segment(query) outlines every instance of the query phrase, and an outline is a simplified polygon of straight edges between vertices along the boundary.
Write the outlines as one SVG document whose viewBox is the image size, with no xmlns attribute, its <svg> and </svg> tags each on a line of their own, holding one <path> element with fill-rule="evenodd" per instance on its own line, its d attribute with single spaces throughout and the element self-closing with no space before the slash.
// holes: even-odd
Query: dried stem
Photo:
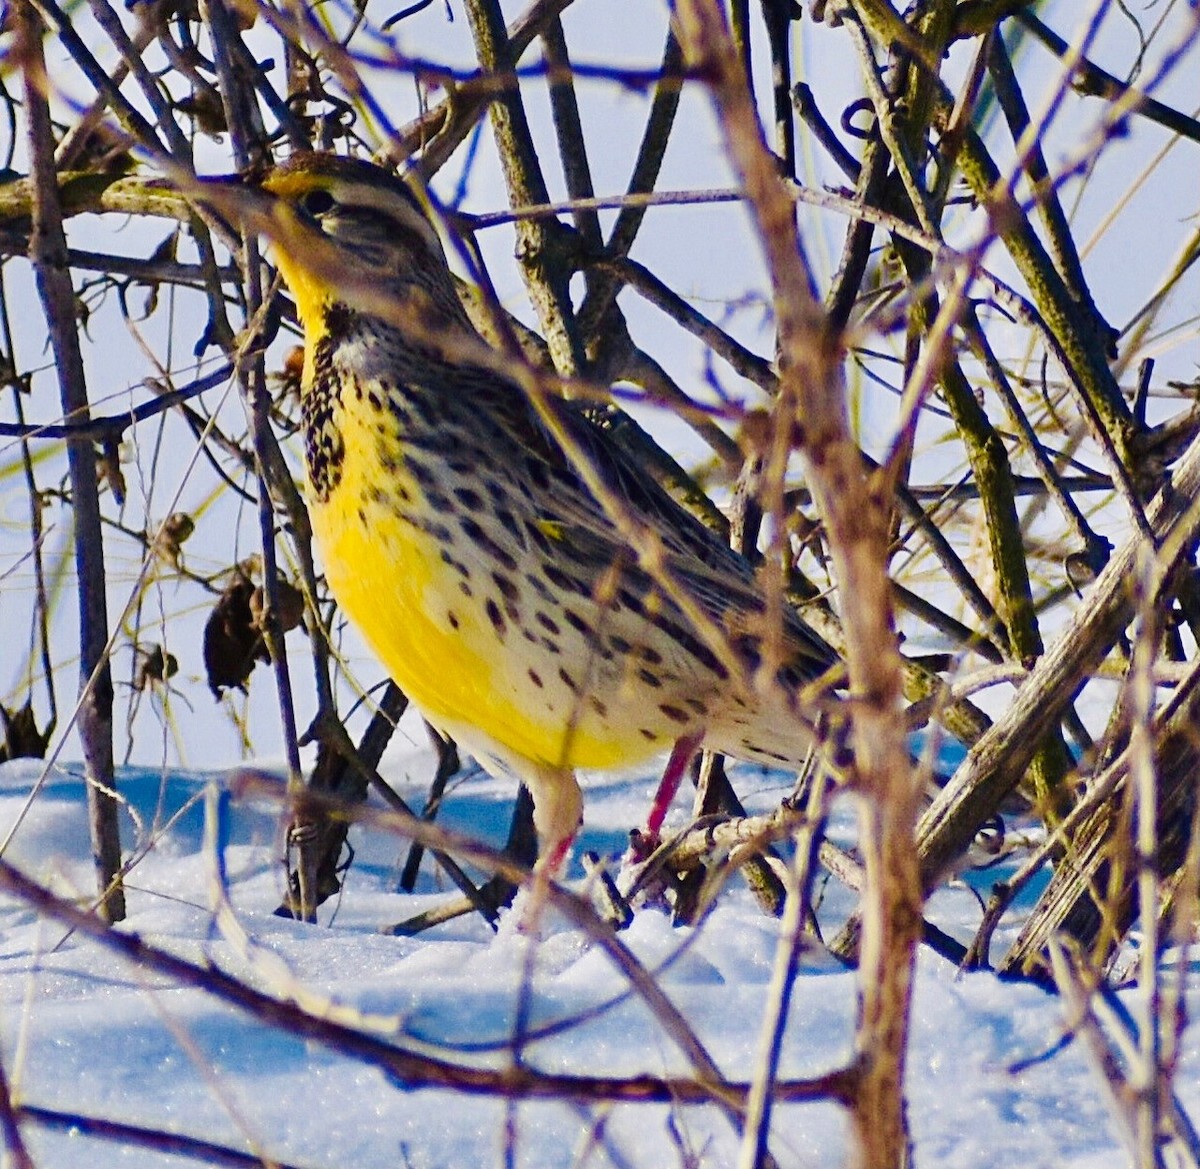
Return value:
<svg viewBox="0 0 1200 1169">
<path fill-rule="evenodd" d="M 109 637 L 104 555 L 95 448 L 87 437 L 77 434 L 67 440 L 79 599 L 80 699 L 76 721 L 84 756 L 90 832 L 99 895 L 98 913 L 107 921 L 119 921 L 125 917 L 125 901 L 120 879 L 121 855 L 114 772 L 112 713 L 113 687 L 108 652 Z M 16 7 L 29 127 L 33 186 L 33 224 L 30 251 L 55 357 L 63 413 L 67 418 L 88 418 L 89 405 L 75 312 L 74 293 L 66 264 L 66 249 L 54 162 L 54 145 L 47 94 L 47 78 L 42 48 L 43 26 L 31 3 Z"/>
<path fill-rule="evenodd" d="M 781 355 L 777 438 L 790 447 L 790 427 L 798 426 L 812 495 L 824 523 L 826 537 L 843 598 L 844 647 L 850 675 L 855 766 L 862 799 L 859 844 L 868 878 L 863 900 L 865 927 L 860 952 L 860 1012 L 856 1043 L 860 1073 L 852 1106 L 860 1162 L 874 1166 L 901 1165 L 907 1146 L 902 1089 L 912 965 L 921 914 L 921 897 L 912 832 L 916 794 L 909 768 L 900 703 L 902 680 L 887 579 L 887 502 L 874 493 L 849 430 L 838 343 L 820 307 L 797 232 L 793 204 L 766 149 L 744 75 L 718 6 L 711 0 L 693 0 L 678 7 L 680 38 L 687 56 L 710 86 L 730 159 L 739 173 L 766 257 Z"/>
</svg>

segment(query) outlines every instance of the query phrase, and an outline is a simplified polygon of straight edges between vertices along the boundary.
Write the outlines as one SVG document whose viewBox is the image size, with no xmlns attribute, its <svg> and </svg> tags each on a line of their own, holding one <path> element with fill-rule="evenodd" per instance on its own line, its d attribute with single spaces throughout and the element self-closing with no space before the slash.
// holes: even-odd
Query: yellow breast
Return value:
<svg viewBox="0 0 1200 1169">
<path fill-rule="evenodd" d="M 532 684 L 528 642 L 513 628 L 508 639 L 499 639 L 477 588 L 467 595 L 463 576 L 443 561 L 444 539 L 413 522 L 414 513 L 446 526 L 447 517 L 427 507 L 417 483 L 404 470 L 400 458 L 381 464 L 377 418 L 344 402 L 338 418 L 344 449 L 341 476 L 327 500 L 312 502 L 312 519 L 330 586 L 337 601 L 399 686 L 432 722 L 472 749 L 483 749 L 506 761 L 525 759 L 553 767 L 605 769 L 640 762 L 663 748 L 664 741 L 650 741 L 637 718 L 599 718 L 583 696 L 576 702 L 562 692 L 555 703 L 545 687 Z M 472 552 L 460 544 L 452 550 L 460 565 Z M 621 706 L 614 695 L 608 705 Z"/>
</svg>

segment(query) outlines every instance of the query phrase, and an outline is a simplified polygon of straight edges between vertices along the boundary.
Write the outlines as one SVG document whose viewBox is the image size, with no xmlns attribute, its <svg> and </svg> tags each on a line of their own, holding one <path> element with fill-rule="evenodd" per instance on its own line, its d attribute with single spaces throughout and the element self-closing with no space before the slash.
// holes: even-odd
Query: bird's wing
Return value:
<svg viewBox="0 0 1200 1169">
<path fill-rule="evenodd" d="M 555 399 L 552 406 L 556 418 L 585 456 L 602 483 L 637 524 L 645 525 L 659 540 L 664 551 L 663 567 L 710 619 L 736 637 L 743 657 L 754 658 L 754 640 L 761 640 L 761 622 L 758 635 L 746 636 L 744 631 L 767 606 L 751 564 L 673 498 L 574 402 Z M 563 541 L 571 546 L 573 556 L 603 568 L 630 560 L 630 542 L 560 450 L 558 443 L 539 426 L 541 441 L 534 444 L 536 451 L 554 465 L 545 499 L 548 519 L 563 526 Z M 786 604 L 782 614 L 784 661 L 804 679 L 817 678 L 838 661 L 837 653 Z M 629 571 L 649 590 L 653 584 L 643 572 L 631 564 Z"/>
</svg>

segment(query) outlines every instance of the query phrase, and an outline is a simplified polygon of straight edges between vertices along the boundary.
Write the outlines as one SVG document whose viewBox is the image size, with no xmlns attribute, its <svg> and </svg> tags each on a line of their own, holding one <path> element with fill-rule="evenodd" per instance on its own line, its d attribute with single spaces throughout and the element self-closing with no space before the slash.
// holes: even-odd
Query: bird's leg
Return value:
<svg viewBox="0 0 1200 1169">
<path fill-rule="evenodd" d="M 521 913 L 519 928 L 523 933 L 536 934 L 550 885 L 563 867 L 582 821 L 582 794 L 573 771 L 568 768 L 555 768 L 530 762 L 519 771 L 534 800 L 533 820 L 538 836 L 539 854 Z"/>
<path fill-rule="evenodd" d="M 539 859 L 537 868 L 551 877 L 555 876 L 560 870 L 564 863 L 577 834 L 577 830 L 572 830 L 570 834 L 560 839 L 549 848 Z"/>
<path fill-rule="evenodd" d="M 660 830 L 684 776 L 701 745 L 704 733 L 698 732 L 679 738 L 673 747 L 662 775 L 643 830 L 635 830 L 631 834 L 630 858 L 636 863 L 647 858 L 658 845 Z"/>
<path fill-rule="evenodd" d="M 582 821 L 582 794 L 573 771 L 568 768 L 554 768 L 546 766 L 531 767 L 523 770 L 523 778 L 533 797 L 534 803 L 533 817 L 539 840 L 539 857 L 537 868 L 547 872 L 552 877 L 557 874 L 569 851 Z"/>
<path fill-rule="evenodd" d="M 683 777 L 698 751 L 704 735 L 699 732 L 680 738 L 675 744 L 668 759 L 646 822 L 646 833 L 656 838 L 682 781 Z"/>
</svg>

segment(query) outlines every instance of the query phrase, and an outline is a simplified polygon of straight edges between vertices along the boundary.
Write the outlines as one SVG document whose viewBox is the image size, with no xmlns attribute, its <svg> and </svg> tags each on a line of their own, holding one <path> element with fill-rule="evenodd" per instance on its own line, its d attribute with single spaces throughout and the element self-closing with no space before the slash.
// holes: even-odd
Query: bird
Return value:
<svg viewBox="0 0 1200 1169">
<path fill-rule="evenodd" d="M 515 356 L 485 343 L 464 308 L 425 192 L 369 160 L 330 153 L 299 152 L 239 185 L 214 180 L 201 198 L 267 238 L 268 253 L 295 301 L 304 336 L 301 407 L 307 502 L 327 584 L 337 603 L 394 680 L 430 723 L 475 756 L 487 771 L 521 779 L 532 793 L 541 870 L 558 872 L 581 825 L 583 804 L 578 772 L 631 768 L 670 753 L 646 830 L 656 837 L 681 777 L 701 746 L 774 768 L 800 767 L 812 748 L 819 713 L 812 690 L 839 665 L 836 652 L 788 605 L 771 605 L 751 563 L 688 511 L 599 425 L 583 400 L 561 394 Z"/>
</svg>

